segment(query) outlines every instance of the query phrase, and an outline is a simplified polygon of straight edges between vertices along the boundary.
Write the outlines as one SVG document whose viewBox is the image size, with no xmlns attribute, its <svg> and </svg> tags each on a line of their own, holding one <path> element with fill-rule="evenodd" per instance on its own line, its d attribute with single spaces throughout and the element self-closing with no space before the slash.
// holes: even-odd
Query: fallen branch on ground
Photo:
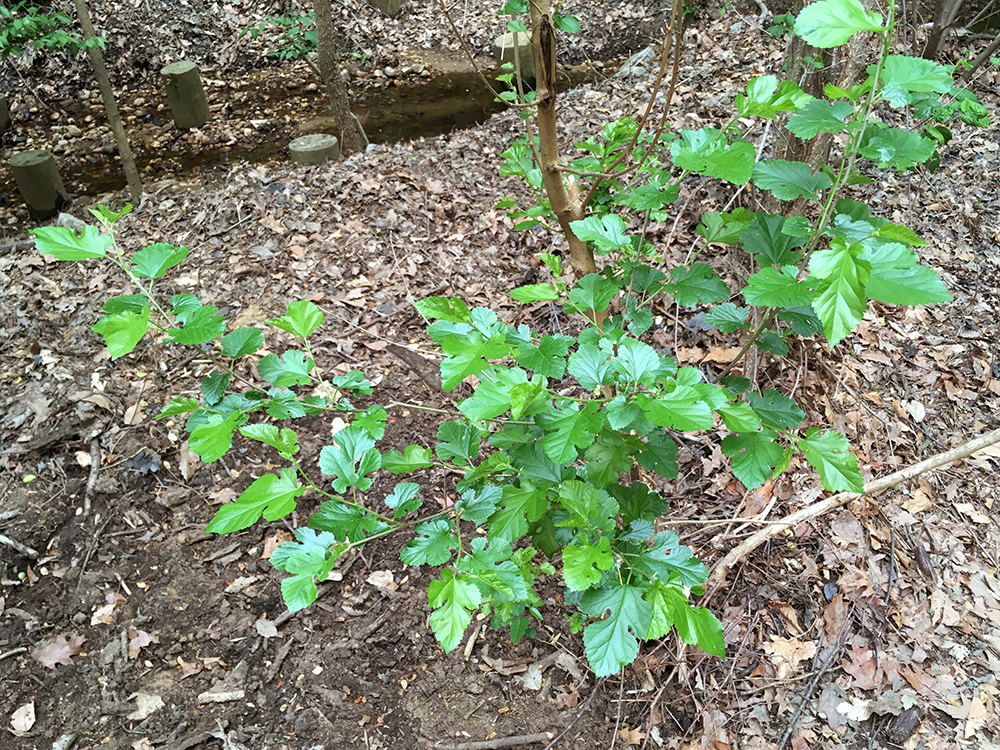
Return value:
<svg viewBox="0 0 1000 750">
<path fill-rule="evenodd" d="M 467 742 L 454 745 L 439 745 L 423 738 L 424 746 L 438 750 L 494 750 L 501 748 L 531 744 L 548 740 L 553 736 L 551 732 L 544 732 L 514 737 L 498 738 L 492 740 Z"/>
<path fill-rule="evenodd" d="M 736 563 L 765 542 L 783 531 L 806 521 L 810 521 L 865 495 L 873 495 L 932 470 L 969 456 L 985 448 L 1000 442 L 1000 428 L 981 436 L 953 449 L 924 460 L 885 477 L 865 483 L 862 493 L 839 493 L 812 504 L 757 532 L 731 551 L 713 567 L 707 585 L 721 584 Z"/>
</svg>

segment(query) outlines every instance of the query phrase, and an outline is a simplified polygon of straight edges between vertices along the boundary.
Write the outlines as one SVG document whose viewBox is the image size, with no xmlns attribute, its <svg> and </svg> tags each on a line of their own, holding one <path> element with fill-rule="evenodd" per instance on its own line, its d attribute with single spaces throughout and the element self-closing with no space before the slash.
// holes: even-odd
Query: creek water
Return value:
<svg viewBox="0 0 1000 750">
<path fill-rule="evenodd" d="M 164 121 L 167 111 L 134 117 L 126 124 L 138 169 L 144 182 L 175 176 L 191 176 L 239 162 L 264 163 L 288 160 L 287 146 L 290 139 L 308 133 L 337 133 L 322 88 L 307 87 L 271 78 L 267 87 L 254 83 L 215 93 L 210 99 L 223 104 L 213 114 L 205 132 L 214 132 L 219 119 L 224 119 L 228 131 L 242 135 L 193 145 Z M 475 71 L 444 72 L 428 78 L 363 88 L 351 103 L 371 143 L 394 143 L 441 135 L 481 123 L 504 108 Z M 125 188 L 125 182 L 117 156 L 107 145 L 103 152 L 56 154 L 64 184 L 72 195 L 95 196 Z M 596 77 L 591 69 L 581 66 L 567 69 L 560 84 L 564 91 Z M 18 204 L 21 200 L 9 171 L 0 176 L 0 207 Z M 485 75 L 495 91 L 504 90 L 494 71 Z M 162 134 L 151 138 L 150 131 Z"/>
</svg>

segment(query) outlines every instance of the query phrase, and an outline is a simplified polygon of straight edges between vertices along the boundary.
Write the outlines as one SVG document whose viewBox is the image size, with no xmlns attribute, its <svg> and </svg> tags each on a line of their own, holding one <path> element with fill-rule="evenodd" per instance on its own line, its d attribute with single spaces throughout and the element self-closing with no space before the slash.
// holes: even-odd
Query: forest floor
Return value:
<svg viewBox="0 0 1000 750">
<path fill-rule="evenodd" d="M 220 504 L 234 497 L 275 458 L 249 445 L 208 466 L 189 461 L 180 425 L 154 418 L 165 400 L 195 393 L 210 363 L 152 343 L 113 363 L 91 327 L 123 281 L 103 265 L 54 262 L 35 253 L 26 231 L 32 224 L 7 183 L 0 190 L 0 702 L 6 748 L 261 749 L 451 747 L 563 731 L 558 748 L 995 748 L 1000 742 L 1000 517 L 995 448 L 801 525 L 742 559 L 708 603 L 726 626 L 727 658 L 721 661 L 669 639 L 644 644 L 635 665 L 599 684 L 588 670 L 554 584 L 543 590 L 547 617 L 534 639 L 514 645 L 479 622 L 466 647 L 444 655 L 429 630 L 426 588 L 433 570 L 402 566 L 393 540 L 356 551 L 334 573 L 316 605 L 287 618 L 268 553 L 290 533 L 280 522 L 217 538 L 203 531 Z M 507 292 L 542 274 L 536 254 L 553 248 L 550 235 L 515 230 L 496 202 L 525 188 L 498 174 L 498 154 L 520 133 L 518 116 L 509 112 L 447 135 L 379 145 L 338 163 L 306 168 L 276 159 L 285 141 L 323 113 L 313 82 L 300 63 L 259 68 L 260 44 L 237 33 L 254 19 L 251 3 L 170 5 L 162 14 L 109 0 L 92 3 L 138 155 L 148 149 L 143 202 L 119 227 L 120 242 L 130 251 L 160 241 L 192 247 L 192 255 L 162 290 L 195 292 L 239 325 L 265 325 L 293 299 L 312 299 L 327 315 L 314 349 L 319 367 L 329 373 L 360 369 L 377 385 L 372 404 L 392 399 L 447 410 L 461 394 L 440 391 L 433 350 L 411 301 L 432 295 L 455 295 L 539 330 L 555 324 L 550 308 L 515 304 Z M 938 171 L 885 175 L 853 195 L 928 240 L 921 259 L 939 270 L 956 300 L 927 308 L 873 307 L 855 333 L 834 351 L 808 339 L 782 360 L 760 359 L 757 380 L 793 394 L 813 424 L 831 424 L 849 437 L 867 478 L 881 477 L 1000 426 L 1000 146 L 997 131 L 957 127 Z M 41 59 L 18 67 L 12 129 L 3 135 L 3 162 L 15 148 L 47 147 L 58 153 L 73 201 L 66 210 L 87 221 L 90 204 L 124 205 L 106 150 L 111 141 L 83 69 Z M 681 475 L 660 488 L 673 507 L 664 519 L 709 567 L 754 531 L 817 500 L 824 493 L 807 467 L 795 465 L 777 484 L 746 494 L 712 440 L 698 438 L 680 450 Z M 585 32 L 562 51 L 572 64 L 590 63 L 589 81 L 560 97 L 566 146 L 647 102 L 653 78 L 614 79 L 620 57 L 656 42 L 664 21 L 662 4 L 596 2 L 577 12 Z M 783 43 L 765 35 L 754 13 L 703 14 L 687 33 L 672 124 L 676 128 L 728 118 L 733 96 L 753 74 L 780 73 Z M 395 20 L 348 1 L 343 18 L 351 44 L 363 51 L 350 83 L 359 112 L 373 94 L 465 65 L 436 5 L 409 1 Z M 162 119 L 162 97 L 143 75 L 184 54 L 206 70 L 214 119 L 202 130 L 181 135 Z M 716 369 L 737 341 L 665 306 L 651 336 L 684 363 Z M 668 259 L 686 254 L 701 213 L 723 208 L 733 196 L 700 182 L 684 190 L 671 221 L 647 230 Z M 383 450 L 430 441 L 439 420 L 431 411 L 393 409 Z M 502 29 L 491 9 L 459 19 L 477 51 Z M 297 426 L 306 462 L 330 439 L 330 424 L 318 419 Z M 454 499 L 454 478 L 428 474 L 417 479 L 444 508 Z M 994 114 L 1000 77 L 994 67 L 971 86 Z M 227 166 L 200 164 L 183 156 L 227 148 L 235 153 Z M 714 258 L 732 279 L 747 271 L 734 252 Z M 271 160 L 244 161 L 237 152 L 271 145 Z M 305 499 L 292 523 L 313 508 Z"/>
</svg>

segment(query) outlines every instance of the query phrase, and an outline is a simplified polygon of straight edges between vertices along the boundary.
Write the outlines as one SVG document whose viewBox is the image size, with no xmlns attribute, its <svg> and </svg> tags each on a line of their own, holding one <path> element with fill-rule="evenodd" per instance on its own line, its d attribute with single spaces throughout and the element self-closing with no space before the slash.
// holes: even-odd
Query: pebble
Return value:
<svg viewBox="0 0 1000 750">
<path fill-rule="evenodd" d="M 145 104 L 147 100 L 143 97 L 139 97 L 134 100 L 133 104 L 135 107 L 139 107 Z"/>
<path fill-rule="evenodd" d="M 70 125 L 66 127 L 66 134 L 70 137 L 77 137 L 81 136 L 83 131 L 78 127 L 74 125 Z"/>
</svg>

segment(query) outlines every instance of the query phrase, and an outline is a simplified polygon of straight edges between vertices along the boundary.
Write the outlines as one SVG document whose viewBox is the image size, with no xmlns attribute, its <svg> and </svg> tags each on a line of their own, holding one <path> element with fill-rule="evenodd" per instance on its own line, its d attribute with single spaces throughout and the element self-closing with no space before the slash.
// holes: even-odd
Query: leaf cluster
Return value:
<svg viewBox="0 0 1000 750">
<path fill-rule="evenodd" d="M 796 460 L 814 468 L 827 491 L 862 491 L 861 471 L 844 435 L 809 423 L 793 398 L 730 373 L 710 381 L 702 370 L 683 366 L 649 337 L 659 305 L 703 310 L 705 323 L 775 356 L 785 355 L 792 337 L 824 337 L 832 347 L 850 335 L 872 303 L 927 304 L 951 299 L 938 274 L 918 262 L 916 248 L 927 244 L 911 230 L 873 215 L 865 204 L 842 196 L 843 189 L 869 180 L 853 165 L 866 159 L 870 169 L 933 167 L 938 150 L 952 135 L 943 122 L 959 119 L 981 125 L 986 111 L 952 86 L 952 68 L 888 53 L 892 22 L 865 10 L 857 0 L 820 0 L 800 12 L 793 30 L 816 47 L 842 44 L 856 32 L 875 33 L 887 43 L 865 82 L 846 90 L 828 86 L 821 99 L 767 74 L 750 80 L 729 124 L 650 136 L 630 117 L 609 123 L 595 136 L 580 142 L 569 168 L 591 196 L 587 214 L 568 226 L 605 264 L 601 271 L 570 281 L 558 255 L 542 254 L 550 280 L 515 289 L 511 296 L 524 304 L 548 304 L 585 321 L 576 335 L 536 331 L 455 297 L 433 297 L 415 303 L 443 356 L 440 381 L 447 392 L 466 382 L 475 387 L 430 439 L 395 450 L 380 450 L 392 404 L 360 408 L 350 400 L 373 390 L 360 371 L 324 379 L 312 354 L 312 339 L 325 317 L 313 302 L 295 301 L 268 325 L 294 344 L 279 352 L 265 347 L 265 331 L 254 325 L 230 330 L 220 310 L 188 292 L 162 297 L 160 279 L 188 257 L 188 248 L 159 242 L 126 256 L 115 240 L 113 226 L 127 211 L 94 210 L 100 227 L 35 229 L 36 248 L 61 260 L 103 260 L 118 266 L 132 287 L 107 300 L 95 328 L 115 360 L 130 353 L 148 336 L 167 346 L 195 346 L 214 363 L 197 393 L 172 398 L 159 417 L 184 416 L 189 448 L 207 462 L 219 459 L 239 440 L 256 441 L 273 449 L 284 465 L 255 477 L 237 499 L 220 507 L 207 530 L 224 534 L 288 516 L 307 493 L 322 499 L 318 509 L 270 559 L 289 576 L 282 581 L 283 599 L 293 612 L 309 605 L 343 553 L 376 538 L 405 532 L 401 563 L 440 569 L 428 589 L 431 628 L 445 650 L 456 649 L 477 612 L 516 640 L 533 634 L 544 605 L 536 589 L 540 576 L 558 576 L 567 603 L 579 607 L 569 626 L 582 633 L 587 658 L 597 675 L 609 675 L 635 659 L 641 642 L 675 631 L 682 641 L 723 656 L 722 623 L 708 610 L 692 603 L 707 581 L 707 568 L 659 520 L 670 508 L 653 486 L 678 475 L 678 435 L 697 432 L 717 440 L 737 479 L 752 489 L 783 473 Z M 807 207 L 797 216 L 742 209 L 704 214 L 696 230 L 703 243 L 686 264 L 663 268 L 660 249 L 645 235 L 649 222 L 666 219 L 684 178 L 694 174 L 752 188 Z M 803 140 L 832 132 L 846 143 L 842 164 L 813 171 L 807 164 L 763 157 L 741 130 L 755 119 L 773 120 Z M 559 226 L 544 192 L 536 147 L 526 136 L 503 152 L 500 172 L 525 179 L 538 201 L 525 209 L 506 198 L 500 204 L 522 229 Z M 299 438 L 287 421 L 333 411 L 350 418 L 321 449 L 315 469 L 299 461 Z M 436 466 L 462 475 L 451 508 L 428 502 L 418 481 L 399 481 L 387 492 L 374 492 L 379 476 L 418 474 Z M 752 272 L 737 289 L 707 262 L 718 245 L 744 253 Z M 876 114 L 905 107 L 935 123 L 918 132 L 894 128 Z M 514 16 L 528 11 L 525 0 L 509 0 L 500 12 Z M 556 27 L 572 32 L 576 19 L 560 14 Z"/>
</svg>

